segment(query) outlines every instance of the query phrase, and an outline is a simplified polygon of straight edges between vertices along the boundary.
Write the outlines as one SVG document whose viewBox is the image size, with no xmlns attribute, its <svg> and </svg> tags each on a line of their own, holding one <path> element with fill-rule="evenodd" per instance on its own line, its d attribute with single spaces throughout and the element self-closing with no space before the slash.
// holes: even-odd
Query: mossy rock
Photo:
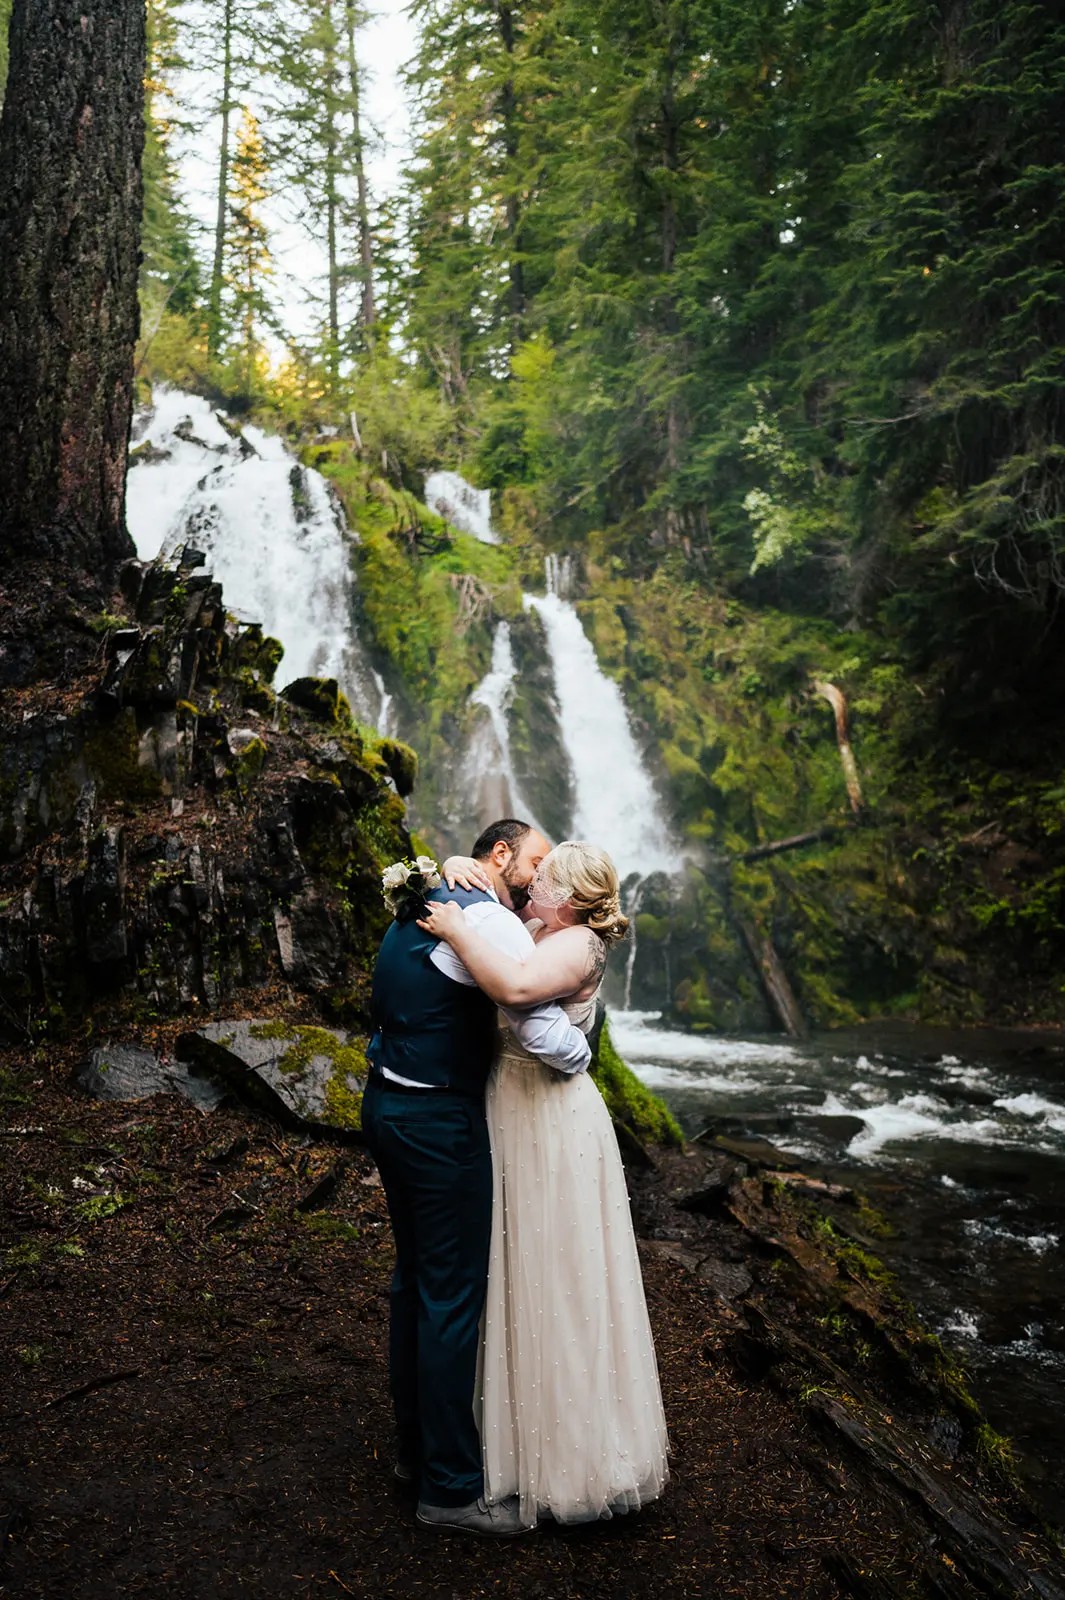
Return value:
<svg viewBox="0 0 1065 1600">
<path fill-rule="evenodd" d="M 683 1135 L 679 1126 L 663 1102 L 645 1087 L 619 1055 L 612 1041 L 608 1021 L 604 1020 L 598 1039 L 590 1073 L 600 1091 L 614 1122 L 623 1126 L 643 1144 L 683 1145 Z"/>
<path fill-rule="evenodd" d="M 383 738 L 378 745 L 378 752 L 400 796 L 405 798 L 411 794 L 416 784 L 418 773 L 418 755 L 411 747 L 396 739 Z"/>
<path fill-rule="evenodd" d="M 355 1133 L 361 1128 L 361 1098 L 367 1072 L 364 1039 L 329 1028 L 273 1020 L 220 1022 L 180 1036 L 177 1052 L 231 1086 L 239 1094 L 289 1125 L 312 1130 L 329 1129 Z"/>
<path fill-rule="evenodd" d="M 348 725 L 351 720 L 351 708 L 336 679 L 325 679 L 307 677 L 294 680 L 281 691 L 283 698 L 319 721 L 331 725 Z"/>
</svg>

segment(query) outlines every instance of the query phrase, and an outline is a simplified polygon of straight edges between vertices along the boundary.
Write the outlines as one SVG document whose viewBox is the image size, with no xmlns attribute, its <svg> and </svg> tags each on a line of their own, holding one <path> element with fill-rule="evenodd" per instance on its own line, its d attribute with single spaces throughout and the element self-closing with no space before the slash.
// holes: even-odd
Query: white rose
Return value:
<svg viewBox="0 0 1065 1600">
<path fill-rule="evenodd" d="M 437 883 L 439 883 L 439 875 L 437 865 L 434 859 L 426 855 L 419 855 L 416 859 L 416 867 L 419 872 L 428 879 L 428 877 L 435 875 Z"/>
<path fill-rule="evenodd" d="M 432 871 L 423 873 L 423 879 L 426 889 L 430 890 L 434 889 L 440 885 L 442 881 L 440 873 L 434 867 Z"/>
<path fill-rule="evenodd" d="M 385 890 L 392 890 L 400 887 L 406 883 L 410 876 L 410 868 L 400 861 L 389 866 L 384 872 L 382 878 L 382 885 Z"/>
</svg>

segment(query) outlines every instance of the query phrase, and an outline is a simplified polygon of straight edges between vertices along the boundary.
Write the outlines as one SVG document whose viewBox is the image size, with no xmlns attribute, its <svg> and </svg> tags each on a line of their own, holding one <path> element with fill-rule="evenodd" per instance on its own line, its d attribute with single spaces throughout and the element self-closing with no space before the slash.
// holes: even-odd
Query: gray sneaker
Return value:
<svg viewBox="0 0 1065 1600">
<path fill-rule="evenodd" d="M 508 1537 L 531 1531 L 520 1519 L 519 1506 L 516 1497 L 490 1506 L 483 1497 L 459 1507 L 442 1507 L 419 1502 L 416 1514 L 419 1523 L 436 1529 L 465 1532 L 483 1536 Z"/>
</svg>

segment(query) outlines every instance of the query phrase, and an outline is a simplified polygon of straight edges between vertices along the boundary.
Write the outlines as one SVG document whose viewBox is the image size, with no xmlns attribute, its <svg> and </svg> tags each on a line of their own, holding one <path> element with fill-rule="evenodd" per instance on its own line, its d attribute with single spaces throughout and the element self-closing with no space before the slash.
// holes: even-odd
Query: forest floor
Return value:
<svg viewBox="0 0 1065 1600">
<path fill-rule="evenodd" d="M 0 1327 L 0 1595 L 88 1600 L 256 1596 L 505 1597 L 805 1597 L 1011 1594 L 1058 1595 L 1065 1583 L 1053 1542 L 1013 1491 L 994 1492 L 958 1461 L 936 1465 L 937 1481 L 980 1496 L 980 1522 L 999 1555 L 969 1562 L 946 1520 L 898 1477 L 870 1472 L 860 1452 L 750 1360 L 749 1324 L 722 1289 L 746 1287 L 769 1307 L 774 1273 L 764 1234 L 676 1210 L 676 1195 L 706 1182 L 711 1158 L 692 1147 L 631 1178 L 641 1249 L 671 1435 L 672 1480 L 662 1500 L 634 1517 L 572 1530 L 549 1526 L 502 1544 L 425 1531 L 392 1481 L 385 1349 L 392 1250 L 383 1195 L 369 1158 L 357 1147 L 314 1142 L 241 1109 L 203 1115 L 174 1097 L 123 1105 L 93 1102 L 69 1086 L 74 1053 L 54 1053 L 45 1067 L 10 1052 L 0 1055 Z M 716 1283 L 693 1267 L 698 1240 Z"/>
</svg>

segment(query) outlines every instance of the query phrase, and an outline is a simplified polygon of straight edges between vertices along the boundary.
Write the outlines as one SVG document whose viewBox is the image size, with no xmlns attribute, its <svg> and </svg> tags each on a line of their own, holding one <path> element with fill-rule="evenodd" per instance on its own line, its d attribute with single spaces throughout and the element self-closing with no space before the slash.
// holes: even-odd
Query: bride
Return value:
<svg viewBox="0 0 1065 1600">
<path fill-rule="evenodd" d="M 488 1085 L 487 1108 L 494 1172 L 493 1221 L 482 1361 L 482 1441 L 487 1497 L 494 1502 L 518 1495 L 524 1524 L 546 1515 L 565 1523 L 594 1520 L 637 1508 L 659 1496 L 668 1478 L 665 1416 L 624 1175 L 610 1116 L 594 1082 L 585 1075 L 564 1079 L 526 1052 L 505 1028 L 500 1056 Z M 433 905 L 421 926 L 449 943 L 481 988 L 498 1004 L 519 1008 L 557 997 L 576 1026 L 590 1032 L 610 944 L 624 937 L 628 924 L 620 909 L 618 875 L 608 855 L 585 842 L 564 842 L 544 857 L 528 890 L 536 952 L 523 964 L 497 951 L 471 928 L 456 904 Z M 445 872 L 476 865 L 452 860 Z"/>
</svg>

